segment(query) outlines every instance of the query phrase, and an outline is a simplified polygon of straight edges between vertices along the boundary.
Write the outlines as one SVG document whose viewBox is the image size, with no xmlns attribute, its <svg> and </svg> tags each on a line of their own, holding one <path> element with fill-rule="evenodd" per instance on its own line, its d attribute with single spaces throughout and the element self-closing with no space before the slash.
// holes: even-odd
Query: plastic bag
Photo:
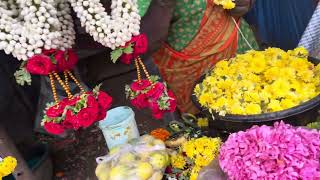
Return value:
<svg viewBox="0 0 320 180">
<path fill-rule="evenodd" d="M 96 171 L 96 175 L 99 180 L 161 180 L 163 176 L 163 173 L 169 162 L 169 158 L 164 142 L 160 140 L 154 138 L 148 135 L 144 135 L 138 139 L 131 140 L 128 144 L 117 146 L 111 149 L 108 155 L 102 157 L 98 157 L 96 160 L 98 164 Z"/>
<path fill-rule="evenodd" d="M 227 180 L 227 176 L 224 173 L 221 168 L 220 168 L 218 159 L 215 159 L 207 166 L 201 169 L 197 178 L 197 180 Z"/>
</svg>

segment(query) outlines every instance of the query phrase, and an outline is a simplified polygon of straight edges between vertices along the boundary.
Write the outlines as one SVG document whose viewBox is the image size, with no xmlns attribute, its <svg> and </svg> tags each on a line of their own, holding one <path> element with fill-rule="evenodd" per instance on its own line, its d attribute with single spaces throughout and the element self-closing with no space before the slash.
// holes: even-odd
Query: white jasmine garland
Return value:
<svg viewBox="0 0 320 180">
<path fill-rule="evenodd" d="M 108 15 L 105 9 L 99 0 L 69 0 L 81 23 L 81 26 L 85 27 L 86 31 L 94 38 L 94 40 L 109 48 L 113 49 L 113 50 L 120 46 L 124 46 L 127 42 L 131 40 L 132 36 L 139 35 L 140 27 L 140 22 L 141 18 L 139 14 L 138 9 L 137 0 L 112 0 L 111 7 L 111 15 Z"/>
<path fill-rule="evenodd" d="M 75 31 L 74 33 L 72 18 L 70 14 L 71 11 L 69 5 L 66 0 L 8 0 L 0 2 L 0 50 L 4 50 L 6 54 L 11 54 L 19 60 L 26 60 L 36 54 L 40 54 L 43 48 L 46 49 L 60 49 L 71 48 L 74 43 L 75 37 Z"/>
</svg>

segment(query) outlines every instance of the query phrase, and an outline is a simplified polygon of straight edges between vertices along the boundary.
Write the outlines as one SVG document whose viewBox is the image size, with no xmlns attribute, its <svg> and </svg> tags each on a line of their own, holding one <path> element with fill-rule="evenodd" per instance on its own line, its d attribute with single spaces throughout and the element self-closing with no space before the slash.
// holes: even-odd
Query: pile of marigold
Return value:
<svg viewBox="0 0 320 180">
<path fill-rule="evenodd" d="M 209 164 L 213 160 L 217 157 L 219 153 L 220 147 L 222 143 L 220 138 L 200 137 L 202 138 L 192 139 L 186 142 L 180 147 L 180 151 L 178 153 L 171 155 L 170 160 L 171 158 L 171 165 L 173 169 L 171 174 L 168 175 L 168 178 L 185 179 L 196 180 L 201 169 Z"/>
<path fill-rule="evenodd" d="M 196 85 L 194 92 L 201 106 L 208 108 L 210 112 L 215 112 L 221 115 L 229 114 L 242 115 L 248 115 L 266 113 L 284 110 L 297 106 L 317 96 L 320 92 L 320 65 L 315 66 L 314 64 L 308 61 L 308 52 L 302 47 L 297 48 L 286 52 L 278 48 L 269 48 L 264 51 L 249 51 L 245 54 L 238 55 L 234 58 L 218 62 L 213 70 L 207 76 L 202 83 Z"/>
</svg>

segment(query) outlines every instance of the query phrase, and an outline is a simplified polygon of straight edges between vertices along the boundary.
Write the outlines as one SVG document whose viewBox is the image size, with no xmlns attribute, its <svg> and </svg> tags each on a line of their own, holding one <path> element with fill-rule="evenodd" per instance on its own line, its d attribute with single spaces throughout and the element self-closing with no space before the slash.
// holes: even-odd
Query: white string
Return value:
<svg viewBox="0 0 320 180">
<path fill-rule="evenodd" d="M 251 50 L 255 50 L 254 49 L 248 41 L 241 30 L 236 21 L 232 16 L 232 19 L 234 23 L 240 34 L 245 41 L 248 46 L 249 46 Z"/>
</svg>

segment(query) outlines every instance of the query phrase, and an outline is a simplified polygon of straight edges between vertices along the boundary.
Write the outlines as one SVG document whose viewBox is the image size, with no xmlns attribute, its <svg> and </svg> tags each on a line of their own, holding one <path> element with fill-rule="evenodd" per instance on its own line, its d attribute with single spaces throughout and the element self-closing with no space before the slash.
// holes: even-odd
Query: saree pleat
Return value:
<svg viewBox="0 0 320 180">
<path fill-rule="evenodd" d="M 203 74 L 212 68 L 217 61 L 230 58 L 235 55 L 237 48 L 238 35 L 236 27 L 231 17 L 221 7 L 213 5 L 212 3 L 208 3 L 204 15 L 197 33 L 193 40 L 183 49 L 180 52 L 176 51 L 166 44 L 153 55 L 154 60 L 158 68 L 163 79 L 166 81 L 177 97 L 177 104 L 180 112 L 197 113 L 197 110 L 194 106 L 191 100 L 191 97 L 195 83 Z"/>
</svg>

